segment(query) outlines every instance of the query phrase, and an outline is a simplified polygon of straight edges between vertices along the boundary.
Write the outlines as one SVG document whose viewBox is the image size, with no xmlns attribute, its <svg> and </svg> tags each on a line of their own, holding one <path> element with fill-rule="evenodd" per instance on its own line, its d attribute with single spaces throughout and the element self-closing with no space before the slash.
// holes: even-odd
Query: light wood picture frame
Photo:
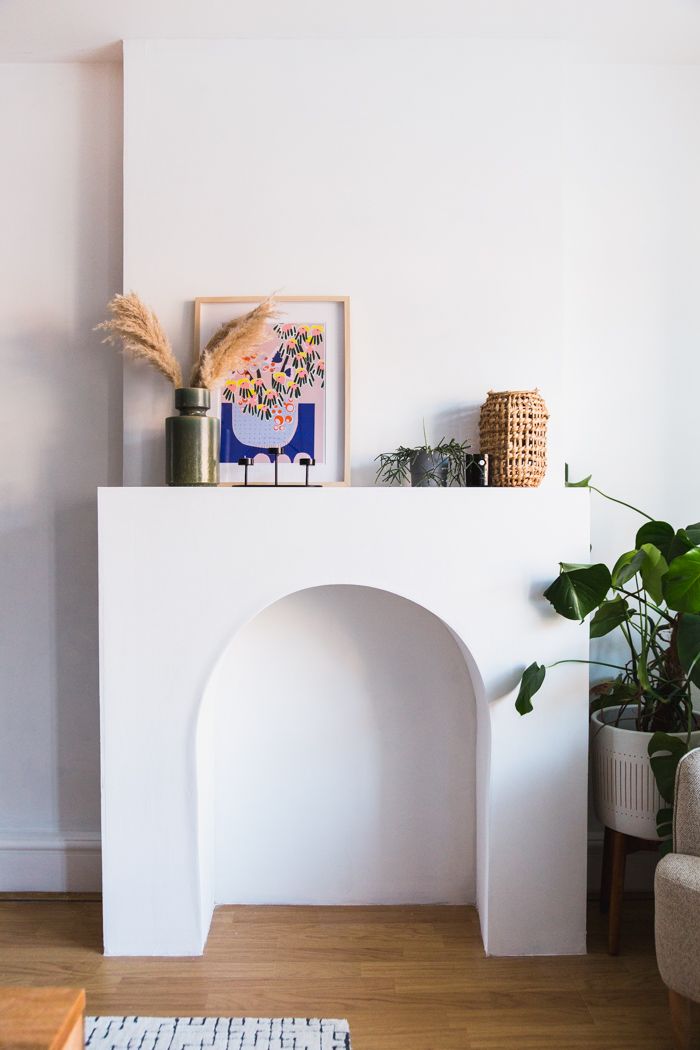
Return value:
<svg viewBox="0 0 700 1050">
<path fill-rule="evenodd" d="M 270 341 L 262 346 L 248 370 L 233 374 L 211 391 L 211 412 L 222 421 L 220 477 L 222 484 L 243 485 L 244 468 L 238 465 L 238 457 L 249 456 L 256 461 L 249 471 L 249 484 L 271 484 L 275 469 L 265 449 L 276 446 L 289 449 L 279 457 L 279 481 L 284 484 L 302 483 L 305 473 L 298 460 L 311 454 L 317 461 L 310 471 L 310 482 L 323 485 L 350 485 L 350 329 L 348 296 L 317 296 L 274 296 L 278 316 L 270 326 Z M 266 296 L 196 297 L 194 316 L 194 349 L 197 356 L 220 325 L 255 308 Z"/>
</svg>

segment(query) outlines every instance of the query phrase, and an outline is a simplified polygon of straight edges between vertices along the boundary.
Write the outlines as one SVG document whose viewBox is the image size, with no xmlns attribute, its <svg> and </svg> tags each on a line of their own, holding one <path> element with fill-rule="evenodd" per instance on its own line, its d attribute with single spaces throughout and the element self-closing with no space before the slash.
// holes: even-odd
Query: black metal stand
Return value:
<svg viewBox="0 0 700 1050">
<path fill-rule="evenodd" d="M 238 465 L 243 466 L 244 468 L 244 486 L 247 487 L 248 485 L 248 468 L 254 464 L 253 458 L 248 457 L 244 457 L 238 459 Z"/>
<path fill-rule="evenodd" d="M 315 459 L 310 457 L 304 457 L 299 460 L 300 465 L 305 466 L 305 481 L 304 483 L 305 487 L 309 487 L 309 471 L 310 467 L 315 465 Z"/>
<path fill-rule="evenodd" d="M 278 478 L 278 465 L 279 457 L 283 451 L 282 447 L 272 447 L 267 449 L 268 454 L 273 457 L 274 469 L 274 486 L 278 487 L 279 483 Z"/>
<path fill-rule="evenodd" d="M 273 447 L 266 450 L 268 454 L 272 459 L 274 466 L 274 480 L 273 484 L 265 483 L 249 483 L 249 468 L 255 464 L 254 458 L 248 457 L 242 457 L 237 460 L 238 465 L 244 467 L 244 488 L 254 484 L 260 487 L 321 487 L 310 483 L 310 468 L 316 465 L 315 457 L 303 457 L 298 462 L 300 466 L 304 467 L 304 482 L 279 482 L 279 457 L 285 450 L 281 447 Z"/>
</svg>

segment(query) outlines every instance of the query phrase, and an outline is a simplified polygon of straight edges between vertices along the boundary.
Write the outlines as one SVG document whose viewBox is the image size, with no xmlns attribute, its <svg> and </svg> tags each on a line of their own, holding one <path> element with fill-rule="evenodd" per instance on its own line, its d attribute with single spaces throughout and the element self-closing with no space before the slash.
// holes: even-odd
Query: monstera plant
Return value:
<svg viewBox="0 0 700 1050">
<path fill-rule="evenodd" d="M 679 759 L 690 748 L 692 732 L 700 728 L 700 720 L 693 710 L 692 686 L 700 686 L 700 523 L 676 528 L 598 490 L 589 477 L 577 483 L 566 482 L 569 487 L 587 487 L 607 499 L 636 511 L 646 520 L 637 531 L 633 548 L 621 554 L 612 568 L 604 564 L 583 565 L 560 563 L 560 573 L 543 594 L 559 615 L 582 622 L 591 614 L 589 633 L 592 640 L 617 632 L 623 655 L 619 665 L 591 659 L 585 662 L 617 672 L 592 689 L 591 711 L 613 710 L 612 724 L 623 721 L 638 731 L 650 734 L 647 751 L 661 798 L 668 804 L 660 809 L 656 818 L 658 836 L 669 847 L 675 774 Z M 533 700 L 550 668 L 534 661 L 523 673 L 515 707 L 522 716 L 533 710 Z"/>
</svg>

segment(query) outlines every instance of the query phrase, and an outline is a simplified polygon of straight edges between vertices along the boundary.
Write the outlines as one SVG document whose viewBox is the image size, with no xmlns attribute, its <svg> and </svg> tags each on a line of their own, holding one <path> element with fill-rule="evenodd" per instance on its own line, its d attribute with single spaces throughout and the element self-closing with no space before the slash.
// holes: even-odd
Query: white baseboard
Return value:
<svg viewBox="0 0 700 1050">
<path fill-rule="evenodd" d="M 77 832 L 63 834 L 35 831 L 28 832 L 0 834 L 0 892 L 98 892 L 101 888 L 101 853 L 99 833 Z"/>
<path fill-rule="evenodd" d="M 61 835 L 48 832 L 24 832 L 16 835 L 0 834 L 0 892 L 99 892 L 101 888 L 101 853 L 99 833 L 77 832 Z M 653 874 L 658 855 L 654 853 L 632 854 L 627 860 L 626 889 L 632 892 L 651 892 L 653 888 Z M 593 894 L 599 890 L 603 845 L 603 831 L 595 829 L 588 833 L 588 888 Z"/>
</svg>

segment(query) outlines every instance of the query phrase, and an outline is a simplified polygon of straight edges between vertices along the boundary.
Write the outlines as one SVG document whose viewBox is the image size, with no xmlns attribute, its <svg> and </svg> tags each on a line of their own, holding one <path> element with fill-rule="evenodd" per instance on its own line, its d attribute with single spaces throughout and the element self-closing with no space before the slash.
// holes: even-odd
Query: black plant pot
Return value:
<svg viewBox="0 0 700 1050">
<path fill-rule="evenodd" d="M 467 487 L 484 487 L 488 485 L 488 454 L 478 453 L 468 453 L 465 458 L 465 472 L 464 485 Z"/>
<path fill-rule="evenodd" d="M 413 454 L 410 464 L 411 487 L 447 487 L 448 463 L 446 458 L 432 453 L 427 450 L 420 450 Z"/>
</svg>

